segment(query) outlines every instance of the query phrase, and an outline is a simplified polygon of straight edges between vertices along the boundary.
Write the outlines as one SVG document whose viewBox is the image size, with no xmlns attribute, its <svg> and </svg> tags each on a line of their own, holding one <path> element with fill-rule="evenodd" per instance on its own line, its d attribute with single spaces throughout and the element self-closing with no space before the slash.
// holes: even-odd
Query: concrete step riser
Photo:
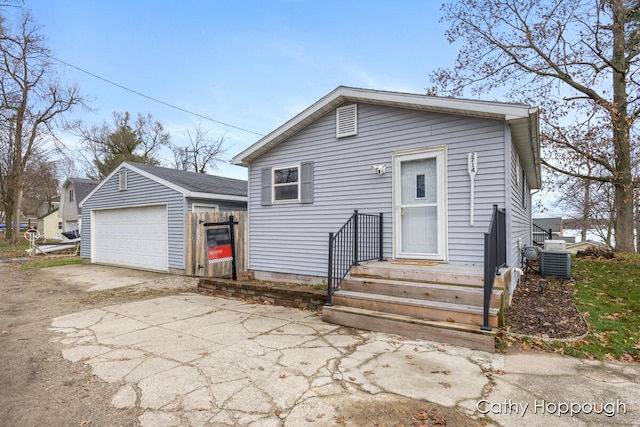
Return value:
<svg viewBox="0 0 640 427">
<path fill-rule="evenodd" d="M 411 283 L 389 280 L 375 280 L 353 277 L 344 280 L 341 284 L 340 289 L 371 294 L 391 296 L 461 304 L 483 306 L 484 304 L 484 290 L 479 288 L 462 286 L 449 286 L 437 285 L 426 283 Z M 500 307 L 501 301 L 501 293 L 498 291 L 494 291 L 491 303 L 492 307 Z"/>
<path fill-rule="evenodd" d="M 424 319 L 438 321 L 443 321 L 462 324 L 482 326 L 483 322 L 483 315 L 474 313 L 462 312 L 434 307 L 425 307 L 378 300 L 372 300 L 348 297 L 337 294 L 333 298 L 333 304 L 339 306 L 352 307 L 380 312 L 409 316 L 418 319 Z M 491 327 L 498 327 L 498 316 L 489 316 L 489 323 Z"/>
</svg>

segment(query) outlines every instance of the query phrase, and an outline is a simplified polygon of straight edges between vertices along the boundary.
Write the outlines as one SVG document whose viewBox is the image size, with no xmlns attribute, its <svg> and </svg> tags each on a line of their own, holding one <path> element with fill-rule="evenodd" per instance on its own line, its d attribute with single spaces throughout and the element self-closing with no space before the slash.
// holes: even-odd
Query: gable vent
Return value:
<svg viewBox="0 0 640 427">
<path fill-rule="evenodd" d="M 336 109 L 336 137 L 338 138 L 350 136 L 357 134 L 357 104 L 354 104 L 342 107 Z"/>
</svg>

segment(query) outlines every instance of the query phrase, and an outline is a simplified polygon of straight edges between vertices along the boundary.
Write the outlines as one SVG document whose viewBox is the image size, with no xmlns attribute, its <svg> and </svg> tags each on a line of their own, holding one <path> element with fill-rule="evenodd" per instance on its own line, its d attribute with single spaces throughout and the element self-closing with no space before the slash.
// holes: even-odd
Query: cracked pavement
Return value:
<svg viewBox="0 0 640 427">
<path fill-rule="evenodd" d="M 63 356 L 70 361 L 88 364 L 98 378 L 121 387 L 110 401 L 114 408 L 140 408 L 138 421 L 143 426 L 199 426 L 222 425 L 266 426 L 336 425 L 340 406 L 350 401 L 364 401 L 399 396 L 428 401 L 455 408 L 473 418 L 488 417 L 493 423 L 501 425 L 565 425 L 640 424 L 640 369 L 639 365 L 583 361 L 558 355 L 537 353 L 492 354 L 424 341 L 414 341 L 391 335 L 350 329 L 322 322 L 318 313 L 277 306 L 250 304 L 237 300 L 187 293 L 89 310 L 56 318 L 50 328 L 56 335 L 54 340 L 64 345 Z M 617 402 L 623 404 L 613 416 L 587 412 L 584 406 L 578 414 L 560 414 L 547 403 Z"/>
</svg>

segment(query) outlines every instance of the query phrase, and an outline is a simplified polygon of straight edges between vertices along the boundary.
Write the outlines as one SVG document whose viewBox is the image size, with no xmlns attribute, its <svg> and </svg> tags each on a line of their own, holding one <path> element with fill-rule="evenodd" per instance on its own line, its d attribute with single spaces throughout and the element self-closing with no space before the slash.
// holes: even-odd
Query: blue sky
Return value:
<svg viewBox="0 0 640 427">
<path fill-rule="evenodd" d="M 123 86 L 215 120 L 263 134 L 268 133 L 340 85 L 386 90 L 424 93 L 429 84 L 429 73 L 435 68 L 453 66 L 456 50 L 448 44 L 444 35 L 447 25 L 440 23 L 439 1 L 322 0 L 204 1 L 126 0 L 24 0 L 54 57 Z M 257 135 L 192 116 L 124 90 L 70 67 L 57 64 L 62 82 L 77 84 L 95 112 L 90 114 L 78 110 L 74 115 L 89 124 L 98 124 L 111 119 L 112 111 L 129 111 L 133 115 L 150 113 L 170 131 L 175 143 L 184 140 L 183 132 L 200 124 L 212 134 L 227 133 L 226 161 L 259 139 Z M 246 169 L 223 164 L 215 174 L 246 179 Z M 77 144 L 77 138 L 68 135 L 63 138 L 68 147 Z"/>
</svg>

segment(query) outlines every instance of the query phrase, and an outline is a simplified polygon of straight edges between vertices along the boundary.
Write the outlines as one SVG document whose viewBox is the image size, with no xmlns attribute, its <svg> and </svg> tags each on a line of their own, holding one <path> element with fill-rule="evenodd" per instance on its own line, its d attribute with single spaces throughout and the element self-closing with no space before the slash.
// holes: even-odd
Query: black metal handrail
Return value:
<svg viewBox="0 0 640 427">
<path fill-rule="evenodd" d="M 504 209 L 500 209 L 494 204 L 492 217 L 488 232 L 484 236 L 484 314 L 482 330 L 490 331 L 489 320 L 489 313 L 495 278 L 501 268 L 506 266 L 506 215 Z"/>
<path fill-rule="evenodd" d="M 544 244 L 544 240 L 547 239 L 552 240 L 553 236 L 552 228 L 546 230 L 536 224 L 532 224 L 533 228 L 532 229 L 532 240 L 534 244 L 542 246 Z M 541 242 L 539 237 L 542 237 Z"/>
<path fill-rule="evenodd" d="M 332 306 L 332 296 L 348 273 L 351 267 L 357 265 L 361 262 L 372 260 L 382 260 L 383 246 L 383 213 L 377 215 L 360 213 L 356 209 L 349 219 L 337 233 L 329 232 L 329 239 L 327 290 L 327 305 Z"/>
</svg>

